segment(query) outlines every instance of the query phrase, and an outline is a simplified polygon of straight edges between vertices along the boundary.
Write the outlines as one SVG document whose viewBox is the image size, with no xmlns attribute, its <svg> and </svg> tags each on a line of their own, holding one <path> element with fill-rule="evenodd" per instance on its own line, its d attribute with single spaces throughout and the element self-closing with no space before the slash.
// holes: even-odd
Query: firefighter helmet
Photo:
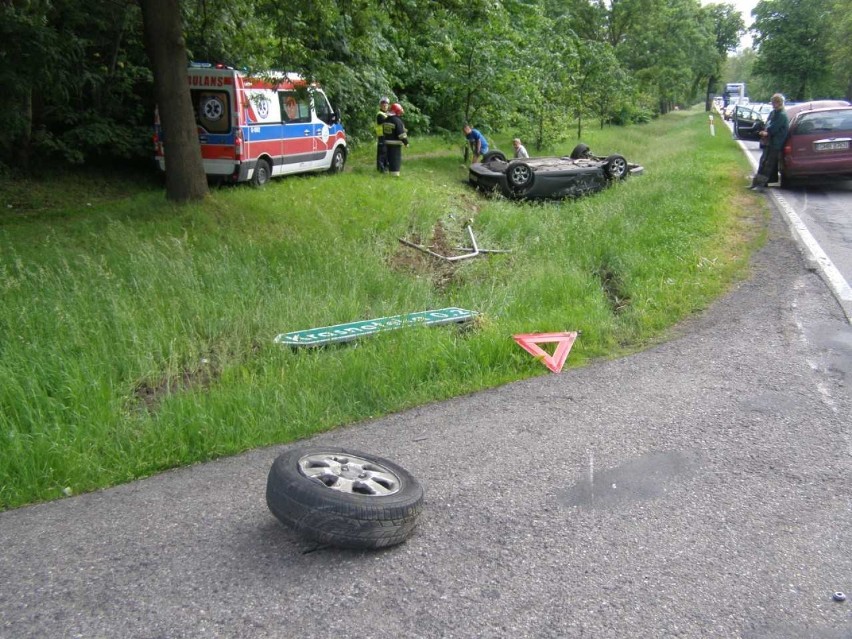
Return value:
<svg viewBox="0 0 852 639">
<path fill-rule="evenodd" d="M 404 114 L 404 110 L 401 104 L 397 103 L 393 103 L 389 108 L 389 111 L 395 115 L 400 116 Z"/>
</svg>

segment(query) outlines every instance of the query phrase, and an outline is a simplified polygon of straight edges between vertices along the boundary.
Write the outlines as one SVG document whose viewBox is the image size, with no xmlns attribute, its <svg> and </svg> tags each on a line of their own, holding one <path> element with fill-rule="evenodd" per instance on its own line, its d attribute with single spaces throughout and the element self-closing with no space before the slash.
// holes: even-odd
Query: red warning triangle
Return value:
<svg viewBox="0 0 852 639">
<path fill-rule="evenodd" d="M 547 368 L 556 373 L 560 372 L 566 360 L 570 350 L 579 332 L 563 332 L 557 333 L 523 334 L 513 336 L 514 340 L 524 349 L 542 362 Z M 554 343 L 558 344 L 552 356 L 537 345 L 543 343 Z"/>
</svg>

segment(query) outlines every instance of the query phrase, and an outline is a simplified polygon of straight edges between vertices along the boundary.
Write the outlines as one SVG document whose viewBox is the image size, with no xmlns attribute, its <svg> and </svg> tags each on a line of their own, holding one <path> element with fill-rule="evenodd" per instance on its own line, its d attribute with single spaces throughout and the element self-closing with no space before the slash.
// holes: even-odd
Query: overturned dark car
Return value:
<svg viewBox="0 0 852 639">
<path fill-rule="evenodd" d="M 469 184 L 485 192 L 497 192 L 510 199 L 532 199 L 577 197 L 602 190 L 611 183 L 642 172 L 644 167 L 628 162 L 623 156 L 615 154 L 604 157 L 593 155 L 588 146 L 579 143 L 570 156 L 558 157 L 545 157 L 508 160 L 501 151 L 492 151 L 484 156 L 482 162 L 472 164 L 469 168 Z"/>
</svg>

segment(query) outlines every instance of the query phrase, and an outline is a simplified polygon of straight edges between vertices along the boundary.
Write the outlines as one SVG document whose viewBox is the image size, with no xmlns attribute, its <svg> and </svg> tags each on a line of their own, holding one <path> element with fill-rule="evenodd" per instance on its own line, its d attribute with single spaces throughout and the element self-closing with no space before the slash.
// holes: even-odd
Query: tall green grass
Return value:
<svg viewBox="0 0 852 639">
<path fill-rule="evenodd" d="M 178 208 L 165 202 L 160 188 L 123 182 L 105 189 L 60 181 L 3 185 L 0 235 L 0 507 L 8 508 L 123 482 L 173 467 L 269 444 L 291 441 L 347 423 L 549 372 L 512 342 L 512 333 L 582 330 L 566 366 L 633 351 L 664 337 L 667 328 L 710 303 L 747 270 L 748 255 L 762 240 L 763 210 L 757 200 L 740 194 L 747 166 L 727 134 L 710 138 L 704 113 L 680 111 L 643 126 L 590 131 L 583 141 L 602 154 L 617 152 L 645 165 L 646 173 L 584 200 L 526 204 L 484 197 L 468 188 L 461 156 L 462 140 L 416 139 L 406 151 L 401 179 L 375 173 L 372 148 L 355 151 L 345 174 L 281 178 L 260 191 L 245 186 L 216 189 L 206 203 Z M 483 313 L 475 325 L 404 329 L 344 345 L 296 351 L 272 343 L 277 333 L 456 305 Z M 431 259 L 397 241 L 402 237 L 430 243 L 439 225 L 451 245 L 467 244 L 464 222 L 470 218 L 480 247 L 512 250 L 450 264 Z M 575 143 L 568 142 L 543 152 L 567 155 Z M 510 150 L 509 137 L 496 145 Z"/>
</svg>

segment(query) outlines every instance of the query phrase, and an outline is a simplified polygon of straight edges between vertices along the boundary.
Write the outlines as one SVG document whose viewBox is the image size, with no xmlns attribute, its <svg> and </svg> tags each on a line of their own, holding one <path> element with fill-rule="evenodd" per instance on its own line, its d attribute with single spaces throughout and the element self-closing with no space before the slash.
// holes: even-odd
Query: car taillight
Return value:
<svg viewBox="0 0 852 639">
<path fill-rule="evenodd" d="M 240 159 L 242 155 L 243 151 L 243 138 L 242 131 L 238 130 L 235 136 L 235 146 L 234 144 L 235 158 Z"/>
</svg>

